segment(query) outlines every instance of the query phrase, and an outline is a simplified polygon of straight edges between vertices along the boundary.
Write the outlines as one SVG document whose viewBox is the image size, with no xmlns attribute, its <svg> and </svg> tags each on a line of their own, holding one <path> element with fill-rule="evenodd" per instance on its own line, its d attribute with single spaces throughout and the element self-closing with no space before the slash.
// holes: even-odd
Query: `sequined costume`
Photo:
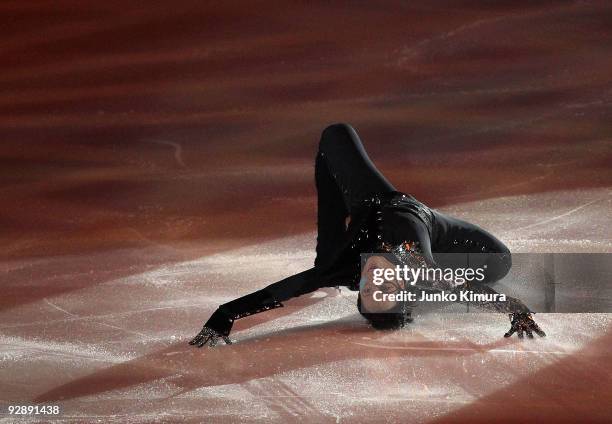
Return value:
<svg viewBox="0 0 612 424">
<path fill-rule="evenodd" d="M 215 311 L 202 330 L 190 343 L 196 345 L 215 344 L 219 338 L 227 339 L 235 320 L 281 306 L 283 301 L 326 287 L 344 286 L 352 290 L 359 290 L 361 252 L 393 252 L 401 262 L 421 261 L 430 267 L 444 260 L 443 253 L 454 253 L 452 266 L 486 266 L 488 270 L 486 283 L 495 281 L 506 275 L 511 265 L 511 255 L 506 246 L 494 236 L 476 225 L 448 216 L 428 207 L 410 195 L 396 190 L 374 165 L 368 156 L 355 130 L 347 124 L 334 124 L 323 131 L 315 161 L 315 179 L 318 197 L 316 258 L 312 268 L 284 279 L 255 292 L 222 305 Z M 514 314 L 529 314 L 529 309 L 518 300 L 504 304 L 482 305 L 485 309 Z M 443 281 L 427 283 L 425 289 L 439 290 L 448 288 Z M 418 256 L 404 248 L 408 245 L 419 245 Z M 493 290 L 484 283 L 472 289 L 487 292 Z M 484 252 L 489 255 L 477 255 Z"/>
</svg>

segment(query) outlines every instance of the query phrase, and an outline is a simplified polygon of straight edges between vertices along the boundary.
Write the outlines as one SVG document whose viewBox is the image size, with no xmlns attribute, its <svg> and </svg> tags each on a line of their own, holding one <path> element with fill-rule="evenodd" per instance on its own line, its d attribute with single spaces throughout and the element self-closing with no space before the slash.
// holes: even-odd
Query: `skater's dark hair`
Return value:
<svg viewBox="0 0 612 424">
<path fill-rule="evenodd" d="M 358 299 L 357 306 L 360 313 L 369 323 L 372 327 L 378 330 L 392 330 L 399 329 L 405 326 L 406 323 L 412 322 L 412 320 L 410 312 L 398 312 L 376 313 L 371 313 L 363 312 L 361 306 L 361 298 L 359 294 Z"/>
</svg>

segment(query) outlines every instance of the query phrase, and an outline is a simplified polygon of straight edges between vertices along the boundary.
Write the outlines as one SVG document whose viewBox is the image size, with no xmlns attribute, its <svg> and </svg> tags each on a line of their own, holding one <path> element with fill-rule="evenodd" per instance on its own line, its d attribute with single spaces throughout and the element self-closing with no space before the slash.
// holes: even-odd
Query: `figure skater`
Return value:
<svg viewBox="0 0 612 424">
<path fill-rule="evenodd" d="M 483 294 L 497 293 L 487 285 L 503 278 L 511 268 L 511 255 L 509 249 L 493 235 L 476 225 L 446 215 L 421 203 L 412 196 L 398 191 L 373 164 L 355 130 L 348 124 L 334 124 L 323 130 L 315 162 L 315 179 L 318 197 L 316 257 L 312 268 L 286 278 L 255 292 L 219 306 L 201 330 L 189 343 L 196 346 L 215 346 L 221 338 L 227 343 L 231 343 L 229 336 L 234 320 L 282 306 L 281 302 L 322 288 L 343 286 L 359 292 L 357 305 L 360 312 L 375 329 L 397 329 L 412 321 L 411 314 L 413 303 L 402 301 L 373 302 L 372 269 L 391 267 L 398 264 L 413 267 L 466 267 L 487 269 L 484 280 L 477 283 L 469 283 L 470 291 Z M 475 303 L 484 310 L 509 313 L 512 328 L 503 336 L 509 337 L 516 332 L 519 337 L 545 334 L 533 320 L 530 310 L 518 299 L 507 297 L 505 301 L 484 301 Z M 417 282 L 413 287 L 420 290 L 453 292 L 459 288 L 454 282 L 440 277 Z M 409 287 L 396 281 L 377 287 L 387 293 L 396 293 Z"/>
</svg>

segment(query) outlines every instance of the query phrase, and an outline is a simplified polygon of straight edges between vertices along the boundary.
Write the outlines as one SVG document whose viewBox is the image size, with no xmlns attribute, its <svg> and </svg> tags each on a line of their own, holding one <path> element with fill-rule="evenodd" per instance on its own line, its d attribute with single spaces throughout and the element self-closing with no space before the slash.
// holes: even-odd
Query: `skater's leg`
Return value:
<svg viewBox="0 0 612 424">
<path fill-rule="evenodd" d="M 348 211 L 346 207 L 340 190 L 338 186 L 330 173 L 324 158 L 321 154 L 317 154 L 315 165 L 315 179 L 317 191 L 317 239 L 315 267 L 320 267 L 324 265 L 326 261 L 330 259 L 335 249 L 342 243 L 345 231 L 345 221 L 348 215 Z"/>
<path fill-rule="evenodd" d="M 322 134 L 319 146 L 319 155 L 324 157 L 333 178 L 340 190 L 349 213 L 352 205 L 374 193 L 382 193 L 395 191 L 395 189 L 370 160 L 360 139 L 355 130 L 349 124 L 335 124 L 326 128 Z"/>
<path fill-rule="evenodd" d="M 476 225 L 441 213 L 432 209 L 434 220 L 434 236 L 432 242 L 432 250 L 439 266 L 485 268 L 485 283 L 491 283 L 502 278 L 509 272 L 511 265 L 511 253 L 505 244 L 489 232 Z"/>
</svg>

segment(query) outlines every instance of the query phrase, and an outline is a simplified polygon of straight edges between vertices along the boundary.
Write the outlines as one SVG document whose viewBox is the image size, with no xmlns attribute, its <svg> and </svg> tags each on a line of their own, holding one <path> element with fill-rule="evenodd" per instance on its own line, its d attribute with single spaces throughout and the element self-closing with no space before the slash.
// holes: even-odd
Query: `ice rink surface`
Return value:
<svg viewBox="0 0 612 424">
<path fill-rule="evenodd" d="M 148 270 L 117 278 L 105 278 L 109 264 L 123 264 L 128 275 L 131 258 L 177 256 L 172 248 L 160 246 L 98 254 L 51 258 L 35 262 L 8 263 L 9 275 L 32 275 L 41 293 L 56 281 L 87 278 L 99 283 L 58 294 L 44 296 L 0 312 L 0 391 L 3 404 L 36 402 L 61 405 L 63 413 L 58 422 L 166 422 L 170 420 L 221 422 L 253 421 L 352 422 L 490 422 L 499 420 L 516 422 L 556 420 L 560 422 L 605 421 L 611 417 L 612 369 L 612 314 L 537 314 L 537 320 L 548 335 L 545 339 L 503 339 L 509 323 L 505 315 L 416 311 L 416 321 L 397 333 L 370 330 L 355 309 L 355 294 L 346 290 L 326 289 L 286 302 L 286 307 L 237 321 L 232 337 L 237 343 L 199 350 L 186 344 L 217 305 L 309 267 L 313 260 L 314 234 L 309 233 L 231 249 L 168 265 L 151 264 Z M 505 239 L 514 251 L 538 250 L 611 252 L 611 234 L 607 220 L 612 198 L 610 190 L 599 190 L 499 198 L 456 205 L 443 210 L 479 223 Z M 519 223 L 507 217 L 519 206 L 530 211 Z M 36 419 L 5 417 L 2 422 L 28 422 Z"/>
<path fill-rule="evenodd" d="M 0 423 L 48 422 L 54 417 L 10 417 L 5 409 L 12 404 L 60 405 L 63 413 L 54 420 L 67 423 L 236 422 L 369 423 L 611 422 L 612 413 L 612 314 L 538 314 L 535 318 L 548 335 L 544 340 L 503 339 L 509 325 L 507 316 L 433 310 L 417 311 L 415 322 L 399 332 L 373 332 L 357 312 L 354 293 L 330 288 L 285 303 L 285 307 L 237 321 L 232 337 L 236 344 L 201 350 L 187 345 L 218 305 L 309 267 L 314 260 L 316 205 L 313 164 L 321 131 L 332 122 L 348 122 L 357 129 L 372 160 L 398 189 L 411 194 L 428 205 L 483 226 L 509 245 L 513 252 L 611 252 L 612 152 L 612 4 L 608 1 L 499 0 L 344 2 L 205 2 L 194 1 L 104 2 L 7 0 L 0 2 L 0 93 Z"/>
</svg>

